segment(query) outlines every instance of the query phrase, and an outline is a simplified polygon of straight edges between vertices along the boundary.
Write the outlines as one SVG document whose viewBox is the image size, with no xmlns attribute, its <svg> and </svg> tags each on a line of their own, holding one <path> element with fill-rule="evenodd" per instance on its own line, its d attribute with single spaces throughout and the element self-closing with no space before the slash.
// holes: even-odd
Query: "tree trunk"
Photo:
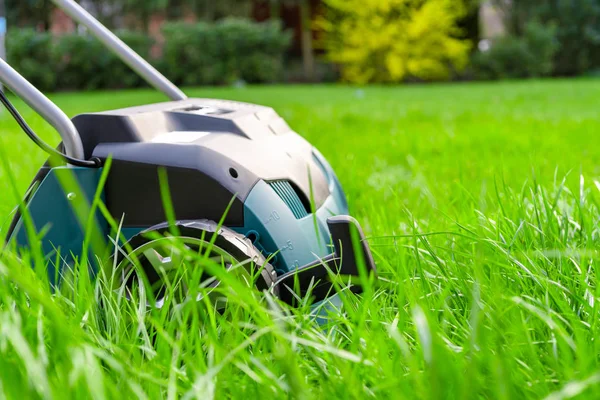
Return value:
<svg viewBox="0 0 600 400">
<path fill-rule="evenodd" d="M 42 7 L 42 14 L 44 31 L 49 32 L 51 28 L 51 22 L 52 6 L 51 8 L 50 0 L 43 0 Z"/>
<path fill-rule="evenodd" d="M 469 10 L 466 16 L 459 21 L 459 26 L 464 34 L 461 36 L 470 41 L 473 45 L 473 51 L 477 51 L 477 46 L 481 38 L 480 21 L 480 4 L 479 0 L 467 2 Z"/>
<path fill-rule="evenodd" d="M 205 21 L 210 22 L 214 21 L 216 12 L 215 7 L 215 6 L 212 0 L 209 0 L 205 2 L 204 13 L 204 17 Z"/>
<path fill-rule="evenodd" d="M 303 64 L 305 79 L 308 81 L 314 81 L 314 68 L 315 62 L 314 58 L 313 43 L 311 17 L 310 0 L 299 0 L 300 15 L 301 37 L 301 41 Z"/>
<path fill-rule="evenodd" d="M 279 21 L 281 18 L 281 0 L 270 0 L 270 19 Z"/>
<path fill-rule="evenodd" d="M 149 34 L 150 24 L 151 13 L 149 9 L 148 11 L 148 6 L 145 5 L 141 7 L 141 16 L 140 16 L 142 24 L 142 28 L 144 33 Z"/>
</svg>

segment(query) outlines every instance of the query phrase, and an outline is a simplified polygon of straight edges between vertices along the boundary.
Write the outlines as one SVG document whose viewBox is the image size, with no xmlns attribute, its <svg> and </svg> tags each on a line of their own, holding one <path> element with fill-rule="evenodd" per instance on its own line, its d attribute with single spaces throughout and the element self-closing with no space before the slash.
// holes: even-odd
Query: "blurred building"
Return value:
<svg viewBox="0 0 600 400">
<path fill-rule="evenodd" d="M 492 1 L 488 0 L 482 2 L 479 14 L 481 31 L 481 39 L 488 40 L 504 35 L 506 32 L 504 21 L 504 16 L 503 11 L 496 6 Z"/>
</svg>

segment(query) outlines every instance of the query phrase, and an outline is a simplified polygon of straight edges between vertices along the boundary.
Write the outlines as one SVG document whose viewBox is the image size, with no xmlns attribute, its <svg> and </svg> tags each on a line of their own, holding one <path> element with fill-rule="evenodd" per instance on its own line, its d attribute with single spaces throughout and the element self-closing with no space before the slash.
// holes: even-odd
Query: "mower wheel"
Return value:
<svg viewBox="0 0 600 400">
<path fill-rule="evenodd" d="M 219 280 L 210 273 L 209 263 L 213 268 L 222 267 L 249 285 L 254 285 L 260 290 L 270 290 L 275 293 L 277 289 L 273 286 L 278 276 L 274 269 L 247 238 L 225 227 L 219 227 L 216 222 L 205 220 L 177 221 L 175 228 L 166 223 L 154 226 L 133 237 L 118 253 L 116 262 L 117 268 L 117 283 L 119 287 L 126 286 L 128 297 L 133 291 L 133 286 L 141 284 L 138 274 L 139 268 L 143 271 L 146 280 L 153 292 L 156 308 L 162 308 L 166 301 L 167 293 L 172 293 L 175 298 L 171 299 L 176 305 L 190 299 L 190 279 L 196 284 L 200 284 L 199 293 L 204 293 L 213 301 L 217 302 L 218 294 L 215 290 L 220 284 Z M 193 268 L 204 267 L 202 277 L 194 276 Z M 195 300 L 202 300 L 201 295 Z M 124 249 L 130 249 L 130 254 Z M 177 236 L 172 235 L 177 231 Z"/>
</svg>

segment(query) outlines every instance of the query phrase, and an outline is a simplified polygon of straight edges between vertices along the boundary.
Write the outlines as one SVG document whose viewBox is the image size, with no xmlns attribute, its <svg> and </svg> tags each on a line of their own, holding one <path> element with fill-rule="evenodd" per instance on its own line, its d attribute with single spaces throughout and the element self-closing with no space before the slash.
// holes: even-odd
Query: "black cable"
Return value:
<svg viewBox="0 0 600 400">
<path fill-rule="evenodd" d="M 69 164 L 75 166 L 93 168 L 98 168 L 102 166 L 102 161 L 97 158 L 93 158 L 90 160 L 81 160 L 70 157 L 53 148 L 42 140 L 30 127 L 10 101 L 2 90 L 0 90 L 0 101 L 6 108 L 22 129 L 35 144 L 52 157 L 57 157 L 64 160 Z"/>
</svg>

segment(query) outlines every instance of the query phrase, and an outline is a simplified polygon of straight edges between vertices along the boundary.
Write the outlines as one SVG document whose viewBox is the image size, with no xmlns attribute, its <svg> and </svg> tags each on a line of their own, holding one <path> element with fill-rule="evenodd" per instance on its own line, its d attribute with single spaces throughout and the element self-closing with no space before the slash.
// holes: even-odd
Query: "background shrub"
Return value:
<svg viewBox="0 0 600 400">
<path fill-rule="evenodd" d="M 47 33 L 41 33 L 37 32 L 32 29 L 10 29 L 6 38 L 7 44 L 7 58 L 9 63 L 39 89 L 43 91 L 50 91 L 55 89 L 56 85 L 56 59 L 53 50 L 52 36 Z"/>
<path fill-rule="evenodd" d="M 162 67 L 165 73 L 178 84 L 189 85 L 212 84 L 227 84 L 240 80 L 252 83 L 273 82 L 281 78 L 283 69 L 283 56 L 290 44 L 291 36 L 287 33 L 282 31 L 280 23 L 271 21 L 262 23 L 256 23 L 241 19 L 224 19 L 213 24 L 203 23 L 190 24 L 177 22 L 164 25 L 165 44 Z"/>
<path fill-rule="evenodd" d="M 31 29 L 11 29 L 7 37 L 7 57 L 10 64 L 38 88 L 43 91 L 51 91 L 56 89 L 85 90 L 108 88 L 123 88 L 139 86 L 143 82 L 134 72 L 115 56 L 104 48 L 102 44 L 92 37 L 88 35 L 71 34 L 55 37 L 50 34 L 37 32 Z M 146 35 L 124 31 L 116 34 L 145 58 L 149 57 L 152 41 Z"/>
<path fill-rule="evenodd" d="M 227 19 L 214 23 L 171 23 L 164 26 L 165 42 L 163 59 L 154 62 L 171 80 L 183 85 L 229 84 L 241 80 L 251 83 L 273 82 L 281 79 L 283 74 L 283 56 L 290 45 L 291 35 L 282 31 L 280 23 L 275 22 L 257 23 L 240 19 Z M 21 73 L 41 90 L 90 90 L 110 88 L 127 88 L 139 86 L 144 82 L 121 61 L 91 35 L 69 34 L 55 37 L 29 29 L 13 29 L 8 37 L 8 61 Z M 144 34 L 127 31 L 121 31 L 116 34 L 143 57 L 148 59 L 154 42 Z"/>
<path fill-rule="evenodd" d="M 454 70 L 461 70 L 466 66 L 471 45 L 469 41 L 461 38 L 461 31 L 458 27 L 458 21 L 466 14 L 467 8 L 461 0 L 324 0 L 326 13 L 317 23 L 325 33 L 322 44 L 329 60 L 341 66 L 342 76 L 346 81 L 358 83 L 381 82 L 400 82 L 409 78 L 424 80 L 450 79 Z"/>
<path fill-rule="evenodd" d="M 142 80 L 116 56 L 109 51 L 96 39 L 88 35 L 71 34 L 56 38 L 55 52 L 58 60 L 57 77 L 57 86 L 61 89 L 82 89 L 89 90 L 107 88 L 122 88 L 135 87 L 142 84 Z M 153 41 L 144 34 L 122 31 L 116 34 L 143 57 L 148 59 Z"/>
<path fill-rule="evenodd" d="M 530 22 L 525 26 L 523 37 L 509 35 L 496 40 L 488 51 L 476 53 L 473 60 L 473 67 L 478 78 L 485 79 L 495 79 L 541 77 L 550 75 L 554 70 L 554 58 L 559 46 L 556 36 L 556 28 L 552 26 L 545 26 L 537 22 Z"/>
<path fill-rule="evenodd" d="M 582 74 L 592 69 L 600 67 L 600 26 L 598 22 L 600 18 L 600 0 L 570 0 L 566 1 L 552 0 L 493 0 L 494 4 L 500 9 L 505 17 L 505 24 L 510 35 L 524 37 L 527 33 L 527 26 L 533 21 L 537 21 L 541 24 L 555 27 L 555 35 L 558 46 L 553 56 L 553 75 L 569 76 Z"/>
</svg>

